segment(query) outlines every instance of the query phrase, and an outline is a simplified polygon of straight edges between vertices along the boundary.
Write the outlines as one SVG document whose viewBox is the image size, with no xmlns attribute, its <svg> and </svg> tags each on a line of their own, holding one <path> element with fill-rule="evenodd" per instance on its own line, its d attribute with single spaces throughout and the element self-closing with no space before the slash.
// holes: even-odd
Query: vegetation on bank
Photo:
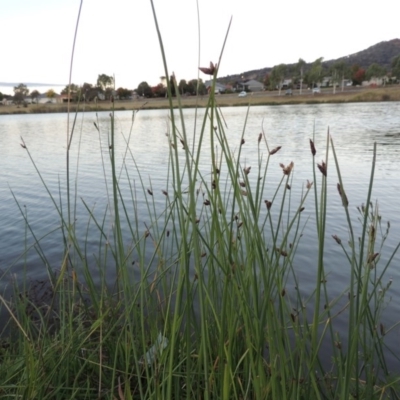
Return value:
<svg viewBox="0 0 400 400">
<path fill-rule="evenodd" d="M 92 128 L 102 139 L 108 132 L 108 160 L 104 162 L 109 207 L 99 220 L 82 197 L 89 223 L 98 229 L 98 254 L 87 254 L 87 240 L 80 241 L 75 225 L 74 207 L 81 193 L 74 193 L 75 179 L 67 145 L 67 175 L 61 186 L 66 187 L 67 197 L 58 199 L 44 186 L 58 213 L 64 240 L 64 255 L 58 270 L 48 262 L 40 241 L 35 237 L 35 248 L 49 275 L 43 291 L 38 281 L 14 287 L 15 295 L 10 299 L 0 296 L 0 304 L 9 317 L 1 333 L 0 360 L 0 398 L 15 397 L 27 399 L 285 399 L 383 399 L 400 397 L 400 377 L 391 374 L 386 359 L 385 338 L 392 328 L 382 321 L 381 314 L 391 283 L 385 275 L 398 248 L 385 257 L 381 257 L 390 227 L 383 224 L 378 207 L 371 202 L 376 156 L 375 146 L 368 194 L 362 206 L 350 206 L 333 141 L 328 133 L 325 143 L 317 143 L 312 133 L 304 148 L 310 155 L 312 174 L 299 199 L 292 197 L 291 188 L 296 183 L 295 162 L 280 160 L 281 146 L 273 147 L 263 132 L 253 140 L 257 162 L 253 165 L 245 164 L 241 157 L 242 147 L 250 143 L 244 119 L 241 143 L 230 143 L 219 107 L 222 96 L 212 94 L 204 99 L 206 111 L 197 121 L 193 132 L 188 131 L 182 110 L 184 98 L 171 96 L 171 81 L 168 85 L 169 130 L 164 143 L 168 157 L 168 173 L 163 192 L 157 194 L 147 182 L 148 171 L 132 170 L 136 155 L 130 140 L 136 116 L 133 112 L 132 128 L 118 139 L 126 141 L 126 150 L 121 158 L 115 150 L 116 134 L 113 111 L 105 128 L 95 121 Z M 312 204 L 315 212 L 313 227 L 316 234 L 314 290 L 304 299 L 295 266 L 305 223 L 302 212 Z M 346 272 L 347 282 L 339 296 L 333 297 L 327 284 L 325 240 L 334 240 L 347 261 Z M 329 180 L 335 180 L 347 223 L 348 237 L 341 238 L 326 231 Z M 271 163 L 281 162 L 282 178 L 269 197 L 265 198 Z M 334 328 L 339 316 L 347 322 L 348 334 L 341 337 Z M 210 164 L 204 168 L 200 163 L 200 153 L 209 147 Z M 80 139 L 75 124 L 68 133 L 67 144 Z M 16 199 L 28 233 L 34 236 L 28 217 Z M 21 138 L 21 149 L 36 167 L 28 144 Z M 122 175 L 130 190 L 130 198 L 121 196 Z M 137 208 L 138 198 L 145 200 L 146 213 Z M 352 211 L 358 212 L 360 227 L 353 224 Z M 114 269 L 115 282 L 109 282 L 110 268 Z M 211 75 L 215 84 L 218 68 Z M 162 41 L 155 17 L 162 52 Z M 325 154 L 322 160 L 315 155 Z"/>
<path fill-rule="evenodd" d="M 267 106 L 291 104 L 343 103 L 362 102 L 400 101 L 400 87 L 398 85 L 382 88 L 360 88 L 354 91 L 348 90 L 341 92 L 332 93 L 332 89 L 328 90 L 323 90 L 321 94 L 312 95 L 309 91 L 301 95 L 295 90 L 293 96 L 278 96 L 269 92 L 256 93 L 240 99 L 237 94 L 223 95 L 216 95 L 215 100 L 218 106 L 222 107 L 243 106 L 251 105 L 256 106 L 266 105 Z M 109 102 L 109 101 L 85 103 L 77 104 L 71 102 L 70 111 L 74 112 L 95 111 L 154 109 L 168 109 L 170 105 L 169 99 L 146 99 L 119 101 Z M 68 104 L 34 104 L 23 107 L 14 105 L 10 106 L 0 106 L 0 114 L 55 113 L 68 112 Z M 172 106 L 175 108 L 179 107 L 190 108 L 200 107 L 205 109 L 209 101 L 208 94 L 204 96 L 187 96 L 172 99 Z"/>
</svg>

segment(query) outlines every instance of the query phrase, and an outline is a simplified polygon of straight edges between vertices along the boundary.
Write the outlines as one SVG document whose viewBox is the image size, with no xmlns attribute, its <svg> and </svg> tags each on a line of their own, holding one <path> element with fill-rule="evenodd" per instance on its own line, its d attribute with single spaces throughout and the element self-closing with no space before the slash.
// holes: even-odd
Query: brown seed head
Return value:
<svg viewBox="0 0 400 400">
<path fill-rule="evenodd" d="M 342 200 L 342 205 L 345 207 L 349 206 L 348 205 L 348 200 L 346 195 L 342 189 L 340 184 L 338 182 L 337 184 L 337 188 Z"/>
<path fill-rule="evenodd" d="M 280 253 L 283 257 L 286 257 L 288 255 L 286 251 L 277 247 L 276 250 L 279 254 Z"/>
<path fill-rule="evenodd" d="M 149 194 L 149 195 L 153 196 L 153 192 L 149 189 L 147 189 L 147 191 Z"/>
<path fill-rule="evenodd" d="M 288 184 L 286 184 L 286 189 L 291 190 L 291 186 Z"/>
<path fill-rule="evenodd" d="M 326 177 L 327 175 L 327 167 L 324 161 L 321 161 L 321 164 L 317 164 L 318 168 L 322 174 Z"/>
<path fill-rule="evenodd" d="M 239 184 L 241 187 L 246 187 L 246 183 L 242 181 L 240 181 Z"/>
<path fill-rule="evenodd" d="M 281 168 L 282 167 L 284 175 L 285 175 L 289 176 L 294 166 L 293 160 L 289 165 L 285 167 L 283 164 L 280 164 Z"/>
<path fill-rule="evenodd" d="M 279 146 L 275 148 L 268 153 L 271 155 L 272 155 L 278 152 L 281 148 L 281 146 Z"/>
<path fill-rule="evenodd" d="M 245 144 L 245 140 L 246 139 L 242 138 L 241 143 L 241 145 Z"/>
<path fill-rule="evenodd" d="M 310 182 L 308 179 L 307 181 L 306 188 L 309 189 L 312 187 L 313 183 L 314 182 Z"/>
<path fill-rule="evenodd" d="M 258 143 L 260 143 L 262 139 L 262 133 L 260 133 L 258 137 Z"/>
<path fill-rule="evenodd" d="M 271 208 L 272 204 L 272 202 L 267 200 L 265 200 L 265 203 L 268 210 Z"/>
<path fill-rule="evenodd" d="M 217 70 L 217 64 L 214 65 L 211 61 L 210 63 L 210 67 L 209 68 L 205 67 L 199 67 L 199 70 L 208 75 L 214 75 L 214 74 Z"/>
<path fill-rule="evenodd" d="M 314 143 L 310 138 L 309 143 L 310 141 L 310 147 L 312 155 L 314 156 L 316 155 L 316 151 Z"/>
<path fill-rule="evenodd" d="M 206 199 L 203 204 L 207 206 L 209 206 L 211 204 L 209 200 L 207 199 Z"/>
<path fill-rule="evenodd" d="M 168 195 L 167 191 L 163 190 L 162 189 L 162 193 L 166 196 L 168 196 Z"/>
<path fill-rule="evenodd" d="M 246 167 L 243 169 L 245 174 L 248 175 L 250 173 L 251 167 L 251 166 L 247 167 Z"/>
<path fill-rule="evenodd" d="M 340 246 L 341 242 L 341 239 L 336 235 L 332 235 L 332 237 Z"/>
</svg>

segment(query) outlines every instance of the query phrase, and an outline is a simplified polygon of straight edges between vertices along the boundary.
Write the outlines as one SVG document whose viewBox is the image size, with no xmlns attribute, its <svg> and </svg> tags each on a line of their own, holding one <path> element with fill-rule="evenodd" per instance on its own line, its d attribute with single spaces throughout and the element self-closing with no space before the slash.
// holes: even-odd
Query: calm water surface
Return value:
<svg viewBox="0 0 400 400">
<path fill-rule="evenodd" d="M 371 170 L 373 143 L 377 142 L 377 160 L 372 200 L 378 201 L 384 229 L 388 220 L 391 224 L 390 233 L 382 251 L 381 269 L 400 240 L 400 203 L 398 196 L 400 189 L 399 167 L 400 159 L 400 103 L 372 103 L 366 104 L 267 106 L 251 107 L 245 127 L 246 108 L 223 108 L 222 112 L 227 124 L 226 130 L 232 152 L 237 153 L 243 131 L 246 144 L 242 146 L 241 163 L 256 169 L 258 135 L 263 130 L 271 148 L 282 146 L 281 151 L 272 157 L 264 198 L 271 198 L 282 175 L 279 163 L 287 164 L 293 160 L 295 165 L 291 193 L 294 201 L 298 199 L 307 179 L 312 180 L 312 159 L 308 143 L 314 132 L 317 151 L 315 163 L 324 159 L 327 131 L 332 135 L 339 160 L 343 180 L 351 208 L 354 226 L 359 227 L 356 207 L 365 202 Z M 29 276 L 39 279 L 46 275 L 45 268 L 34 247 L 35 240 L 27 230 L 21 212 L 25 213 L 50 265 L 56 269 L 60 267 L 62 255 L 60 221 L 52 201 L 26 152 L 20 145 L 22 135 L 45 182 L 58 205 L 65 196 L 67 114 L 0 116 L 0 284 L 2 289 L 10 284 L 10 273 L 20 278 L 26 265 Z M 148 220 L 144 199 L 140 197 L 140 178 L 145 188 L 152 187 L 156 206 L 163 206 L 165 199 L 160 190 L 168 190 L 167 178 L 168 160 L 168 112 L 164 110 L 139 111 L 132 128 L 132 112 L 116 112 L 116 151 L 119 171 L 126 152 L 126 141 L 129 137 L 129 151 L 126 162 L 130 183 L 139 186 L 137 203 L 143 231 Z M 110 178 L 108 142 L 110 123 L 109 112 L 99 114 L 89 113 L 78 115 L 71 151 L 71 183 L 77 194 L 75 220 L 84 239 L 89 214 L 83 204 L 82 198 L 96 217 L 101 218 L 106 210 Z M 348 237 L 346 220 L 336 187 L 337 175 L 330 155 L 328 176 L 329 190 L 326 260 L 330 293 L 333 298 L 346 289 L 348 266 L 338 245 L 330 237 L 334 234 L 346 241 Z M 309 217 L 295 260 L 299 273 L 300 287 L 305 297 L 314 289 L 316 273 L 314 201 L 309 197 L 304 214 Z M 384 280 L 394 279 L 388 297 L 389 302 L 384 314 L 385 324 L 389 326 L 400 320 L 400 254 L 393 260 Z M 204 175 L 210 172 L 209 141 L 205 140 L 202 148 L 200 164 Z M 189 132 L 200 131 L 200 124 L 195 128 L 195 110 L 184 110 L 186 127 Z M 98 232 L 89 228 L 88 238 L 89 254 L 98 254 Z M 400 329 L 395 327 L 388 337 L 388 343 L 398 349 Z M 124 170 L 121 175 L 122 191 L 129 196 L 129 186 Z M 106 220 L 105 229 L 111 232 L 111 222 Z M 255 173 L 249 175 L 250 180 L 257 178 Z M 189 145 L 196 145 L 197 135 Z M 95 129 L 94 121 L 100 128 L 100 133 Z M 139 177 L 135 164 L 142 173 Z M 340 330 L 346 331 L 347 326 L 341 326 Z M 394 368 L 400 367 L 393 361 Z"/>
</svg>

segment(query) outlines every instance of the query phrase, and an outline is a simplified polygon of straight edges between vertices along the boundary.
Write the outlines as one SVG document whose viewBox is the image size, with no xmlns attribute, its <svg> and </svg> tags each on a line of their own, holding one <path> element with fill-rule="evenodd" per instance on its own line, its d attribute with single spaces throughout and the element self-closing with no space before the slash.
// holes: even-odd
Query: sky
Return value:
<svg viewBox="0 0 400 400">
<path fill-rule="evenodd" d="M 208 66 L 210 62 L 218 62 L 226 38 L 218 75 L 222 77 L 284 63 L 296 63 L 300 57 L 310 63 L 321 56 L 326 60 L 334 59 L 361 51 L 377 43 L 400 37 L 398 18 L 400 11 L 400 1 L 394 0 L 385 3 L 385 8 L 370 5 L 360 0 L 338 0 L 331 2 L 316 0 L 288 0 L 284 2 L 259 0 L 236 1 L 232 0 L 153 0 L 165 52 L 169 74 L 175 73 L 177 79 L 209 78 L 198 70 L 199 66 Z M 65 85 L 69 82 L 71 72 L 71 82 L 80 85 L 85 82 L 95 84 L 100 73 L 114 76 L 116 88 L 121 87 L 134 89 L 144 80 L 152 86 L 160 83 L 160 77 L 166 75 L 164 68 L 150 0 L 46 0 L 0 0 L 0 24 L 2 28 L 0 52 L 0 82 L 21 83 L 28 82 Z M 77 35 L 71 71 L 71 58 L 76 25 Z M 78 27 L 77 23 L 80 6 L 81 10 Z"/>
</svg>

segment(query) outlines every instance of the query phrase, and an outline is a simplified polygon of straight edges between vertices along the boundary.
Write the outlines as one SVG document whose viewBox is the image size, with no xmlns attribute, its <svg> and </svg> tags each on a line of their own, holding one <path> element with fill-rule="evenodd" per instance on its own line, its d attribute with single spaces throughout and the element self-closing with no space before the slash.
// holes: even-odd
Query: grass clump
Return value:
<svg viewBox="0 0 400 400">
<path fill-rule="evenodd" d="M 123 161 L 118 160 L 114 112 L 109 115 L 109 161 L 104 161 L 109 206 L 100 219 L 84 201 L 90 225 L 97 228 L 99 245 L 93 269 L 87 249 L 88 236 L 82 241 L 74 221 L 74 198 L 68 175 L 68 197 L 56 202 L 43 180 L 60 218 L 64 241 L 64 257 L 57 272 L 47 262 L 48 281 L 25 283 L 23 292 L 16 284 L 13 299 L 0 298 L 3 309 L 8 313 L 8 321 L 3 333 L 0 351 L 0 396 L 48 399 L 82 398 L 155 399 L 302 399 L 399 398 L 398 379 L 391 375 L 385 357 L 385 337 L 387 329 L 380 319 L 385 293 L 390 287 L 383 284 L 383 278 L 395 253 L 381 266 L 381 251 L 390 227 L 382 228 L 378 207 L 371 202 L 376 152 L 375 146 L 368 196 L 358 210 L 361 223 L 361 234 L 358 240 L 332 137 L 328 133 L 326 143 L 309 142 L 313 176 L 305 183 L 300 199 L 292 199 L 291 188 L 295 182 L 295 160 L 281 163 L 281 177 L 275 188 L 268 190 L 271 162 L 280 157 L 280 146 L 272 147 L 263 132 L 254 140 L 257 156 L 255 165 L 242 164 L 241 153 L 247 141 L 245 118 L 241 140 L 232 148 L 225 131 L 225 121 L 212 90 L 198 131 L 188 132 L 182 106 L 175 111 L 170 89 L 168 85 L 170 108 L 167 143 L 169 155 L 167 182 L 161 194 L 144 183 L 143 171 L 137 170 L 138 181 L 133 185 L 126 159 L 136 163 L 128 133 Z M 341 295 L 332 298 L 326 282 L 325 256 L 328 184 L 336 169 L 338 192 L 347 221 L 349 238 L 333 237 L 347 259 L 348 282 Z M 315 243 L 316 271 L 314 290 L 304 299 L 295 265 L 305 223 L 303 212 L 310 202 L 314 204 Z M 346 337 L 338 335 L 335 326 L 339 317 L 346 319 L 349 328 Z M 205 168 L 199 160 L 206 145 L 210 148 L 209 165 Z M 316 151 L 324 146 L 325 160 L 315 162 Z M 219 62 L 210 72 L 215 86 Z M 107 277 L 112 265 L 115 280 L 111 286 Z M 22 142 L 22 146 L 30 158 L 29 144 Z M 102 128 L 97 120 L 93 125 L 100 135 Z M 123 196 L 123 185 L 127 185 L 130 197 Z M 108 219 L 113 220 L 111 233 L 106 228 Z M 138 207 L 138 199 L 144 199 L 144 209 Z M 74 125 L 66 143 L 71 144 Z M 44 255 L 38 239 L 37 252 Z M 164 60 L 162 41 L 155 18 Z M 32 230 L 26 217 L 27 232 Z M 131 124 L 135 130 L 135 112 Z M 170 76 L 165 62 L 165 76 Z M 289 290 L 294 284 L 299 290 Z M 169 85 L 177 85 L 173 78 Z"/>
</svg>

